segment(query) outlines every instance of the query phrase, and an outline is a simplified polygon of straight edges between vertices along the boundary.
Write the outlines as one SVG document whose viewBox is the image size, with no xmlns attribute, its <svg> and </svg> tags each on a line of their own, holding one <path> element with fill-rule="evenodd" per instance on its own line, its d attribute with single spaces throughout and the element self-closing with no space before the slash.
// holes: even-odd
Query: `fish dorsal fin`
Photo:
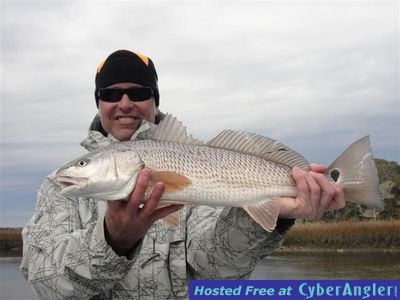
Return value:
<svg viewBox="0 0 400 300">
<path fill-rule="evenodd" d="M 309 170 L 309 164 L 302 155 L 294 151 L 285 145 L 274 140 L 273 139 L 258 135 L 249 133 L 230 130 L 223 131 L 213 139 L 207 143 L 207 146 L 245 153 L 282 164 L 291 167 L 297 166 L 304 170 Z"/>
<path fill-rule="evenodd" d="M 186 144 L 198 144 L 196 145 L 204 144 L 200 141 L 195 139 L 187 133 L 186 129 L 180 121 L 170 114 L 167 114 L 157 127 L 154 133 L 153 138 L 154 140 L 163 141 L 168 141 L 181 143 Z"/>
</svg>

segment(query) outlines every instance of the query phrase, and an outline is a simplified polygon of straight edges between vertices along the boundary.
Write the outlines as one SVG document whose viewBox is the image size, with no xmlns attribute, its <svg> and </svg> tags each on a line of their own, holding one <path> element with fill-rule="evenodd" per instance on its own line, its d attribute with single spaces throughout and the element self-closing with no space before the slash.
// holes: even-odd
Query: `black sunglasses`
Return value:
<svg viewBox="0 0 400 300">
<path fill-rule="evenodd" d="M 100 88 L 98 91 L 98 96 L 100 100 L 107 102 L 119 102 L 122 98 L 124 94 L 128 95 L 129 99 L 134 102 L 138 102 L 143 101 L 150 99 L 153 95 L 153 90 L 149 87 L 136 87 L 132 88 L 123 89 L 117 88 Z"/>
</svg>

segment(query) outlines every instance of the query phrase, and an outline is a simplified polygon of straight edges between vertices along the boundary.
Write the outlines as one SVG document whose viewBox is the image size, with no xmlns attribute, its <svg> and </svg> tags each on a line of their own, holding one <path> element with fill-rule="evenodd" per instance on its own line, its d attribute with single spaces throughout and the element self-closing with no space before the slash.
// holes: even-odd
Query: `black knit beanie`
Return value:
<svg viewBox="0 0 400 300">
<path fill-rule="evenodd" d="M 99 105 L 99 101 L 98 90 L 120 82 L 130 82 L 139 84 L 145 86 L 151 87 L 153 91 L 156 106 L 159 107 L 159 101 L 158 78 L 154 65 L 151 59 L 141 54 L 126 50 L 118 50 L 109 55 L 105 61 L 99 65 L 95 79 L 95 96 L 97 108 Z"/>
</svg>

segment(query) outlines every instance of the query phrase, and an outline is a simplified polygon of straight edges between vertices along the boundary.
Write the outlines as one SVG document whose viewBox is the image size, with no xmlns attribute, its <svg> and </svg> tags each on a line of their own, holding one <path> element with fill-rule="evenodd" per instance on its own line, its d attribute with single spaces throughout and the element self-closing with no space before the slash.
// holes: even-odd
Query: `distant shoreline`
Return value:
<svg viewBox="0 0 400 300">
<path fill-rule="evenodd" d="M 400 249 L 400 220 L 386 220 L 384 221 L 356 221 L 330 222 L 311 222 L 300 224 L 296 224 L 289 232 L 282 246 L 293 249 L 322 249 L 329 250 L 342 249 L 351 250 L 368 249 L 379 250 Z"/>
<path fill-rule="evenodd" d="M 393 220 L 389 221 L 360 221 L 356 222 L 346 221 L 335 223 L 319 222 L 297 223 L 289 232 L 281 248 L 274 253 L 285 252 L 333 252 L 337 253 L 382 252 L 400 252 L 400 220 Z M 21 234 L 22 228 L 0 228 L 0 257 L 9 256 L 22 256 L 22 238 Z"/>
<path fill-rule="evenodd" d="M 294 253 L 400 253 L 400 248 L 318 248 L 296 247 L 283 247 L 282 245 L 282 247 L 278 249 L 275 253 L 289 253 L 287 252 Z"/>
<path fill-rule="evenodd" d="M 278 256 L 281 254 L 288 255 L 286 254 L 290 253 L 294 255 L 298 254 L 311 253 L 333 253 L 338 254 L 359 253 L 400 253 L 400 248 L 360 248 L 356 249 L 336 248 L 308 248 L 302 247 L 304 248 L 296 247 L 281 247 L 273 252 L 273 254 Z M 22 249 L 15 251 L 0 251 L 0 257 L 22 257 Z"/>
</svg>

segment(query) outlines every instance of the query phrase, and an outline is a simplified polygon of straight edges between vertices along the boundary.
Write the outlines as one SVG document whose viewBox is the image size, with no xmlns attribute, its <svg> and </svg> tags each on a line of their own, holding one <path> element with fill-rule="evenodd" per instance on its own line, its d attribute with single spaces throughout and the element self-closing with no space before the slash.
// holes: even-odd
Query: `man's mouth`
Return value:
<svg viewBox="0 0 400 300">
<path fill-rule="evenodd" d="M 137 117 L 133 116 L 118 116 L 115 118 L 119 123 L 128 125 L 133 124 L 141 120 Z"/>
</svg>

